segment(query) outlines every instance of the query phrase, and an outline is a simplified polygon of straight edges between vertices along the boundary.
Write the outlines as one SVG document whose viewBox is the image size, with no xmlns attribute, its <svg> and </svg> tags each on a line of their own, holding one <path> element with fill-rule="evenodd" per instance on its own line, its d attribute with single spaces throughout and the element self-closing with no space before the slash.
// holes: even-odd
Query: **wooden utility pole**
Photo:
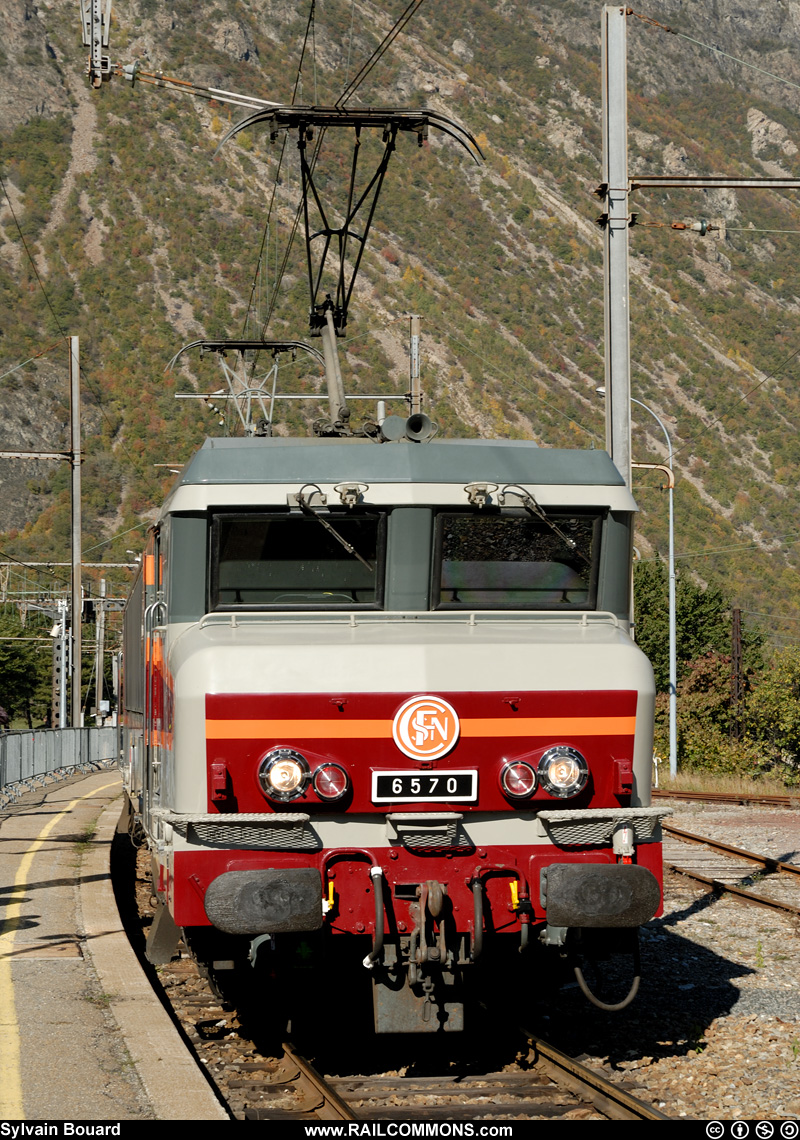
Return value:
<svg viewBox="0 0 800 1140">
<path fill-rule="evenodd" d="M 735 607 L 732 611 L 731 687 L 731 710 L 730 739 L 734 741 L 740 741 L 743 736 L 743 718 L 742 714 L 744 698 L 744 679 L 742 653 L 741 610 Z"/>
</svg>

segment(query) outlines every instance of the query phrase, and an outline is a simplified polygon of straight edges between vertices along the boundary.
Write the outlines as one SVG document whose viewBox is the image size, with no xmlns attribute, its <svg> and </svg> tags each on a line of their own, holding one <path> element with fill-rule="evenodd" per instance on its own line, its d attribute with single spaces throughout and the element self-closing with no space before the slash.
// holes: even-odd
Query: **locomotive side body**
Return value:
<svg viewBox="0 0 800 1140">
<path fill-rule="evenodd" d="M 633 930 L 661 907 L 661 810 L 649 806 L 654 690 L 651 666 L 631 640 L 628 627 L 633 501 L 606 453 L 550 451 L 523 442 L 467 441 L 377 444 L 351 440 L 209 440 L 181 477 L 153 530 L 126 616 L 123 765 L 128 793 L 149 839 L 159 910 L 148 950 L 153 959 L 170 956 L 179 930 L 219 980 L 266 959 L 280 975 L 283 948 L 308 944 L 319 954 L 356 964 L 373 981 L 375 1022 L 379 1032 L 461 1029 L 465 988 L 483 964 L 543 943 L 564 948 L 583 931 Z"/>
</svg>

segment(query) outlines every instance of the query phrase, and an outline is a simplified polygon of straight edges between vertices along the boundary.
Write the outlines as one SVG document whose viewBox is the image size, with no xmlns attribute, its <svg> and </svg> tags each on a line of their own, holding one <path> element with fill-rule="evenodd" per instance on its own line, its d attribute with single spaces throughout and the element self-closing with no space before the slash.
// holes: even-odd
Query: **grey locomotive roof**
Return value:
<svg viewBox="0 0 800 1140">
<path fill-rule="evenodd" d="M 532 441 L 504 440 L 443 440 L 419 444 L 406 442 L 377 444 L 370 441 L 279 437 L 266 439 L 239 438 L 207 439 L 182 473 L 177 485 L 201 485 L 302 482 L 334 482 L 347 479 L 359 479 L 374 483 L 466 483 L 480 480 L 508 483 L 623 487 L 625 482 L 605 450 L 578 451 L 540 448 Z"/>
</svg>

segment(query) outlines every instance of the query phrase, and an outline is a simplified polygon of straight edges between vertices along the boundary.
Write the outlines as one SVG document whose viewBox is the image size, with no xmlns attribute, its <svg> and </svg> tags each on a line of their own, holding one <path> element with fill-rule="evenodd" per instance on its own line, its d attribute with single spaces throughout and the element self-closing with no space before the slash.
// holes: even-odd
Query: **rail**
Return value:
<svg viewBox="0 0 800 1140">
<path fill-rule="evenodd" d="M 800 915 L 800 906 L 756 893 L 736 884 L 717 877 L 711 877 L 666 860 L 664 864 L 666 869 L 698 882 L 716 894 L 728 893 L 739 901 L 790 914 L 796 917 Z M 752 862 L 763 867 L 765 874 L 779 873 L 800 875 L 800 866 L 784 862 L 768 856 L 742 849 L 708 837 L 695 834 L 664 824 L 664 833 L 684 843 L 700 844 L 713 852 L 718 852 L 726 856 Z"/>
<path fill-rule="evenodd" d="M 761 865 L 769 872 L 776 871 L 800 876 L 800 865 L 786 862 L 703 836 L 688 832 L 668 824 L 662 824 L 664 832 L 686 842 L 699 844 L 721 852 L 755 862 Z"/>
<path fill-rule="evenodd" d="M 610 1119 L 629 1120 L 662 1120 L 670 1119 L 653 1105 L 643 1101 L 609 1080 L 604 1075 L 564 1053 L 532 1032 L 523 1030 L 528 1039 L 534 1067 L 543 1072 L 558 1085 L 565 1088 L 589 1102 L 599 1111 Z"/>
<path fill-rule="evenodd" d="M 800 806 L 800 791 L 788 791 L 786 795 L 774 795 L 745 792 L 735 793 L 707 792 L 695 792 L 653 788 L 652 795 L 654 799 L 661 798 L 681 800 L 689 802 L 697 801 L 702 802 L 740 805 L 755 804 L 778 807 L 796 808 Z"/>
<path fill-rule="evenodd" d="M 61 777 L 80 771 L 89 771 L 118 757 L 118 731 L 116 727 L 87 728 L 40 729 L 22 732 L 0 734 L 0 806 L 13 801 L 21 794 L 50 779 Z"/>
<path fill-rule="evenodd" d="M 304 1112 L 312 1113 L 319 1119 L 358 1120 L 358 1115 L 332 1087 L 329 1083 L 296 1049 L 290 1042 L 283 1042 L 284 1056 L 278 1079 L 295 1083 L 301 1098 L 301 1107 Z"/>
</svg>

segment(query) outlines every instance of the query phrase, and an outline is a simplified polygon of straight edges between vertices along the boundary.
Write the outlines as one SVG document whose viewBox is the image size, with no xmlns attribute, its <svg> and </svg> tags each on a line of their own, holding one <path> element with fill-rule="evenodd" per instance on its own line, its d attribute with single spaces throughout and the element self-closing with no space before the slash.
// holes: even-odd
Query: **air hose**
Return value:
<svg viewBox="0 0 800 1140">
<path fill-rule="evenodd" d="M 605 1011 L 612 1012 L 619 1011 L 627 1007 L 634 999 L 638 991 L 641 979 L 641 968 L 638 929 L 634 937 L 633 956 L 634 976 L 632 984 L 625 998 L 618 1003 L 612 1004 L 603 1002 L 592 993 L 577 962 L 574 963 L 574 973 L 579 986 L 586 998 L 595 1006 Z"/>
</svg>

